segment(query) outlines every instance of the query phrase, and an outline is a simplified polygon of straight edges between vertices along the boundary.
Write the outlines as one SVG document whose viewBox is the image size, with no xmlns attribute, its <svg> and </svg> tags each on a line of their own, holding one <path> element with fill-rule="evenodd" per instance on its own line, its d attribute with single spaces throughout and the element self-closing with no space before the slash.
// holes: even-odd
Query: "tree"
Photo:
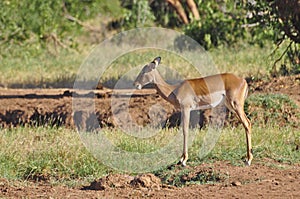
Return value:
<svg viewBox="0 0 300 199">
<path fill-rule="evenodd" d="M 291 66 L 289 69 L 286 64 L 282 64 L 280 70 L 281 74 L 300 73 L 300 55 L 299 51 L 300 43 L 300 0 L 277 0 L 257 1 L 249 1 L 248 8 L 253 14 L 251 19 L 253 23 L 257 23 L 260 27 L 263 26 L 271 27 L 274 31 L 274 35 L 273 39 L 276 43 L 278 49 L 284 41 L 290 41 L 284 52 L 274 63 L 273 68 L 273 73 L 278 75 L 278 71 L 276 65 L 285 55 L 290 60 Z"/>
</svg>

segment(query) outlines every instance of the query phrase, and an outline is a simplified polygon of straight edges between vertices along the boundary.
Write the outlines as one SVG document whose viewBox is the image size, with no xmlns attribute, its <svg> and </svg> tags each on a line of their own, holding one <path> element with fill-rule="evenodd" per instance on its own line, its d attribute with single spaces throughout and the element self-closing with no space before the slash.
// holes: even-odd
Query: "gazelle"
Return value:
<svg viewBox="0 0 300 199">
<path fill-rule="evenodd" d="M 153 83 L 159 95 L 176 107 L 181 109 L 181 117 L 183 132 L 183 151 L 180 162 L 185 167 L 188 159 L 188 132 L 190 116 L 190 111 L 193 109 L 205 109 L 214 107 L 223 102 L 225 102 L 226 107 L 237 115 L 238 119 L 243 125 L 246 131 L 247 151 L 247 159 L 245 163 L 249 167 L 253 158 L 252 152 L 251 137 L 251 124 L 244 111 L 244 102 L 247 96 L 248 90 L 247 82 L 243 79 L 229 73 L 225 73 L 202 78 L 188 79 L 176 85 L 171 85 L 165 82 L 159 73 L 156 69 L 162 59 L 158 57 L 151 62 L 143 67 L 143 68 L 135 80 L 134 84 L 137 89 L 142 89 L 142 87 L 150 83 Z"/>
</svg>

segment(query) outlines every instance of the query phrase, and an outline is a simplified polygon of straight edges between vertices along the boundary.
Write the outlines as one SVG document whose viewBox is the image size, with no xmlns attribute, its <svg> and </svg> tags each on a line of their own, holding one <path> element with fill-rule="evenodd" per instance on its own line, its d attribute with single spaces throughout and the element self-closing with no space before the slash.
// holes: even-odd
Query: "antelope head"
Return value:
<svg viewBox="0 0 300 199">
<path fill-rule="evenodd" d="M 156 67 L 160 64 L 161 58 L 162 57 L 156 57 L 153 61 L 143 67 L 143 68 L 139 74 L 134 82 L 134 86 L 138 89 L 140 89 L 144 86 L 150 83 L 155 83 L 155 78 L 157 71 L 156 72 Z"/>
</svg>

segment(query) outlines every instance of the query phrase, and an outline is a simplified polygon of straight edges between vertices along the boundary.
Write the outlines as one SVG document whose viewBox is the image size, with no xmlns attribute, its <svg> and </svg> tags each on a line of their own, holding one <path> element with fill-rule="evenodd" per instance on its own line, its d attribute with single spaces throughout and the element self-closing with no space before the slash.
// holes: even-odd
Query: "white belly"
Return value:
<svg viewBox="0 0 300 199">
<path fill-rule="evenodd" d="M 213 108 L 222 103 L 224 103 L 223 102 L 225 98 L 225 91 L 218 91 L 220 92 L 215 92 L 210 94 L 210 95 L 201 96 L 197 96 L 195 100 L 196 102 L 192 108 L 193 109 L 206 109 Z"/>
</svg>

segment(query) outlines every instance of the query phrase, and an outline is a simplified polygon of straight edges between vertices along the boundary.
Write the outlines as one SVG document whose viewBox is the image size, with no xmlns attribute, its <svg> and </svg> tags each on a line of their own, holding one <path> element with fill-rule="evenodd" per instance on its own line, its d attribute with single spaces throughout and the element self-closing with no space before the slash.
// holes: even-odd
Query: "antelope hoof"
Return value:
<svg viewBox="0 0 300 199">
<path fill-rule="evenodd" d="M 181 159 L 177 164 L 177 165 L 181 165 L 183 167 L 187 166 L 186 165 L 186 161 L 182 162 Z"/>
<path fill-rule="evenodd" d="M 178 165 L 182 165 L 184 168 L 186 165 L 187 159 L 186 159 L 183 157 L 182 157 L 177 164 Z"/>
<path fill-rule="evenodd" d="M 250 160 L 246 160 L 244 161 L 245 165 L 246 166 L 250 166 L 251 165 L 251 161 Z"/>
</svg>

